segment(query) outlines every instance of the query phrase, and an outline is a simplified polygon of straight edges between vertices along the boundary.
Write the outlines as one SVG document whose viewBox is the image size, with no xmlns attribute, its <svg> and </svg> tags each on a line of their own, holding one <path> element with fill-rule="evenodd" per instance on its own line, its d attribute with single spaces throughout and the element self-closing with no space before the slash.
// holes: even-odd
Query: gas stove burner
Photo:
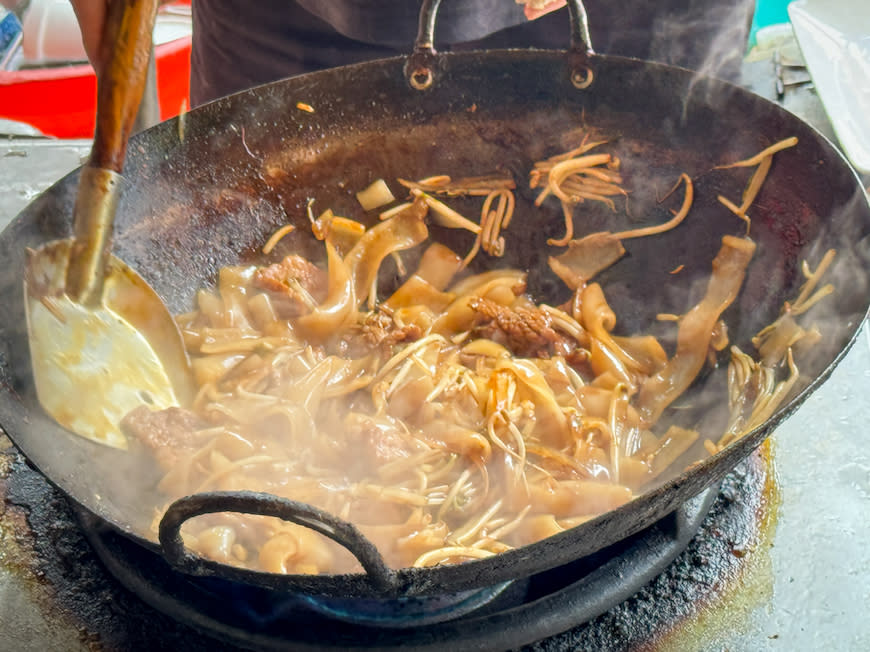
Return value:
<svg viewBox="0 0 870 652">
<path fill-rule="evenodd" d="M 590 620 L 630 597 L 665 569 L 695 536 L 716 497 L 717 489 L 709 489 L 651 527 L 597 553 L 544 573 L 477 591 L 426 598 L 385 599 L 341 599 L 295 594 L 283 594 L 267 589 L 245 586 L 219 578 L 193 578 L 176 573 L 157 555 L 122 537 L 84 510 L 76 511 L 87 537 L 100 559 L 122 584 L 152 606 L 208 634 L 246 648 L 262 650 L 340 650 L 371 647 L 380 649 L 427 650 L 496 650 L 511 648 L 541 640 Z"/>
<path fill-rule="evenodd" d="M 513 582 L 509 581 L 488 587 L 451 594 L 398 598 L 390 600 L 368 599 L 347 599 L 322 596 L 304 595 L 299 598 L 311 609 L 325 616 L 346 622 L 375 627 L 407 628 L 427 625 L 463 617 L 477 610 L 498 597 Z"/>
</svg>

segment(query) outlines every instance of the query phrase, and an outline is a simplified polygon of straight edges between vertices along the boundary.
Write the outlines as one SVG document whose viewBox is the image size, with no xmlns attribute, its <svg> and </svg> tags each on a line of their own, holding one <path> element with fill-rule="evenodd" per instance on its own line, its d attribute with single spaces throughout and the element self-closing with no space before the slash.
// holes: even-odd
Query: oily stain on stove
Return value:
<svg viewBox="0 0 870 652">
<path fill-rule="evenodd" d="M 0 432 L 0 563 L 0 592 L 26 591 L 22 604 L 7 607 L 0 641 L 15 644 L 13 649 L 26 650 L 62 649 L 66 650 L 101 651 L 139 649 L 144 642 L 157 641 L 167 649 L 210 650 L 221 652 L 232 649 L 209 639 L 202 645 L 191 645 L 190 641 L 202 641 L 203 637 L 168 617 L 153 611 L 132 594 L 125 591 L 111 578 L 93 554 L 65 497 L 28 464 Z M 14 638 L 16 625 L 23 631 L 22 641 Z"/>
<path fill-rule="evenodd" d="M 81 627 L 77 627 L 71 618 L 57 608 L 57 594 L 51 582 L 47 579 L 34 542 L 34 536 L 27 519 L 28 510 L 9 499 L 9 478 L 15 463 L 15 454 L 11 444 L 0 430 L 0 595 L 3 599 L 4 611 L 3 627 L 6 644 L 15 644 L 20 649 L 36 649 L 41 646 L 48 648 L 53 640 L 69 649 L 73 649 L 74 641 L 79 640 L 82 649 L 87 649 L 88 633 Z"/>
<path fill-rule="evenodd" d="M 769 599 L 772 591 L 771 562 L 768 549 L 772 540 L 779 500 L 775 479 L 771 446 L 768 440 L 724 479 L 719 494 L 698 534 L 676 560 L 661 574 L 631 598 L 587 624 L 533 645 L 529 649 L 535 652 L 550 652 L 554 650 L 596 650 L 602 652 L 680 652 L 717 649 L 717 640 L 729 631 L 741 631 L 750 612 Z"/>
<path fill-rule="evenodd" d="M 773 595 L 773 567 L 770 551 L 774 538 L 781 499 L 774 466 L 773 440 L 768 438 L 758 451 L 747 460 L 747 480 L 751 479 L 760 490 L 743 494 L 750 502 L 744 509 L 732 510 L 734 516 L 726 534 L 722 529 L 710 530 L 710 540 L 721 552 L 707 557 L 706 563 L 711 566 L 711 578 L 720 578 L 711 583 L 709 593 L 698 597 L 697 611 L 647 648 L 659 652 L 673 652 L 689 650 L 716 649 L 718 639 L 724 639 L 731 633 L 744 630 L 752 612 L 769 602 Z M 726 480 L 720 495 L 728 495 L 729 476 Z"/>
</svg>

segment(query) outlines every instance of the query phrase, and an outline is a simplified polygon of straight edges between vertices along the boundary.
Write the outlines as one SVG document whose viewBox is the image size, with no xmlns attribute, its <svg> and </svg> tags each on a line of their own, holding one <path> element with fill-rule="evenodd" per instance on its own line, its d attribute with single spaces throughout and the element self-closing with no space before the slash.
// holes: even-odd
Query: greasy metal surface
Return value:
<svg viewBox="0 0 870 652">
<path fill-rule="evenodd" d="M 165 123 L 132 143 L 129 175 L 136 180 L 124 203 L 117 244 L 120 255 L 141 270 L 175 310 L 185 310 L 196 287 L 210 283 L 220 265 L 251 257 L 272 229 L 288 220 L 304 220 L 303 206 L 310 195 L 339 213 L 355 217 L 353 191 L 376 177 L 481 174 L 500 166 L 522 179 L 534 159 L 561 150 L 560 135 L 585 123 L 613 139 L 612 151 L 622 157 L 632 194 L 632 217 L 591 210 L 584 220 L 590 231 L 645 220 L 662 221 L 667 209 L 655 204 L 655 196 L 685 170 L 697 180 L 694 217 L 669 234 L 632 245 L 630 255 L 602 280 L 627 332 L 662 311 L 681 312 L 698 290 L 692 281 L 706 277 L 721 234 L 741 230 L 715 203 L 716 193 L 734 196 L 743 191 L 744 176 L 709 172 L 713 163 L 739 159 L 780 138 L 797 135 L 802 145 L 777 158 L 753 216 L 753 236 L 760 246 L 738 304 L 728 314 L 732 340 L 745 345 L 748 336 L 773 319 L 800 282 L 799 259 L 817 259 L 829 245 L 840 248 L 834 273 L 849 277 L 817 319 L 827 334 L 814 359 L 804 364 L 805 385 L 817 386 L 842 355 L 866 312 L 868 297 L 867 233 L 870 220 L 866 199 L 839 154 L 813 130 L 775 106 L 726 84 L 695 80 L 685 71 L 610 57 L 592 57 L 598 80 L 588 92 L 577 91 L 567 78 L 564 61 L 557 53 L 450 54 L 442 63 L 444 72 L 434 90 L 411 94 L 403 84 L 400 59 L 305 76 L 232 97 L 188 114 L 183 131 L 176 120 Z M 14 316 L 0 322 L 7 350 L 3 352 L 4 380 L 0 420 L 23 449 L 49 477 L 98 514 L 129 532 L 146 533 L 148 516 L 135 520 L 135 507 L 162 500 L 151 492 L 155 480 L 130 456 L 116 456 L 57 431 L 35 408 L 25 371 L 29 366 Z M 431 593 L 446 585 L 458 590 L 559 565 L 639 529 L 726 473 L 807 395 L 805 390 L 758 432 L 665 486 L 587 525 L 520 550 L 460 566 L 400 573 L 406 593 Z M 18 312 L 21 247 L 65 234 L 72 178 L 66 179 L 35 203 L 0 237 L 0 254 L 9 262 L 0 279 L 0 291 L 12 316 Z M 510 247 L 504 263 L 530 269 L 531 289 L 540 296 L 553 290 L 542 275 L 546 239 L 560 233 L 557 209 L 542 217 L 529 210 L 530 192 L 520 189 L 518 216 L 507 235 L 526 246 Z M 364 594 L 363 577 L 298 579 L 300 590 Z M 319 251 L 301 228 L 275 255 L 296 247 L 305 254 Z M 686 265 L 678 280 L 668 274 L 676 260 Z M 313 105 L 314 114 L 293 110 L 297 100 Z M 640 304 L 636 296 L 657 298 Z"/>
<path fill-rule="evenodd" d="M 16 531 L 15 541 L 5 541 L 2 569 L 19 575 L 23 592 L 39 596 L 41 607 L 51 620 L 50 631 L 59 643 L 51 647 L 49 634 L 44 632 L 37 638 L 16 637 L 15 625 L 23 621 L 20 611 L 4 619 L 0 642 L 23 651 L 51 649 L 77 650 L 184 649 L 193 652 L 223 652 L 237 648 L 205 636 L 152 609 L 123 588 L 110 576 L 89 547 L 65 498 L 11 448 L 0 452 L 2 467 L 0 532 Z M 771 494 L 771 461 L 767 455 L 754 454 L 726 479 L 698 536 L 666 571 L 636 595 L 595 620 L 525 648 L 539 652 L 585 649 L 613 652 L 630 649 L 654 649 L 681 626 L 682 621 L 710 604 L 740 576 L 747 560 L 768 545 L 770 532 L 764 529 L 776 507 Z M 536 579 L 525 588 L 525 599 L 545 599 L 549 591 L 569 581 L 565 574 L 551 573 Z"/>
<path fill-rule="evenodd" d="M 120 421 L 130 411 L 142 405 L 167 407 L 186 403 L 195 396 L 196 388 L 178 328 L 158 296 L 141 277 L 116 257 L 109 255 L 99 276 L 99 295 L 95 304 L 80 304 L 64 293 L 64 285 L 74 266 L 69 264 L 75 240 L 63 239 L 47 243 L 29 255 L 25 275 L 27 332 L 36 392 L 41 406 L 60 425 L 82 436 L 104 444 L 126 449 L 127 441 L 120 429 Z"/>
</svg>

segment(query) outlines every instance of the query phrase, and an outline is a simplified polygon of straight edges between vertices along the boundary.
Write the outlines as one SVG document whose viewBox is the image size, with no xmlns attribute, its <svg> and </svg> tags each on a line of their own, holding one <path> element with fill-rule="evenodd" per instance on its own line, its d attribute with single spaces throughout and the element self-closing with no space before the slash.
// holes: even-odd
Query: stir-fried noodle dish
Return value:
<svg viewBox="0 0 870 652">
<path fill-rule="evenodd" d="M 380 217 L 370 227 L 309 202 L 310 230 L 323 246 L 326 264 L 317 264 L 299 255 L 274 256 L 275 247 L 299 225 L 280 228 L 263 248 L 265 264 L 222 268 L 215 289 L 199 290 L 194 311 L 177 317 L 200 389 L 193 404 L 155 412 L 144 406 L 130 413 L 121 425 L 133 445 L 148 448 L 164 472 L 159 488 L 168 500 L 207 490 L 255 490 L 312 504 L 358 526 L 393 567 L 426 566 L 483 558 L 548 537 L 631 501 L 663 475 L 686 467 L 685 453 L 700 440 L 711 455 L 767 420 L 795 384 L 801 354 L 820 338 L 819 331 L 800 322 L 802 313 L 833 290 L 819 281 L 835 253 L 804 263 L 804 285 L 775 322 L 757 334 L 749 351 L 731 345 L 722 315 L 737 297 L 755 250 L 749 212 L 776 155 L 798 143 L 788 138 L 745 160 L 725 163 L 711 172 L 748 180 L 742 198 L 719 197 L 724 219 L 734 220 L 734 235 L 723 236 L 701 299 L 678 315 L 659 315 L 677 333 L 670 353 L 651 333 L 624 333 L 596 275 L 621 259 L 631 238 L 653 237 L 691 218 L 694 188 L 690 176 L 680 175 L 667 199 L 674 217 L 665 223 L 632 230 L 574 236 L 575 219 L 591 201 L 615 207 L 630 200 L 617 157 L 607 152 L 607 143 L 584 138 L 579 147 L 536 163 L 525 181 L 502 175 L 457 179 L 445 175 L 416 180 L 380 179 L 357 195 L 363 210 Z M 272 518 L 237 514 L 211 514 L 186 524 L 186 546 L 208 557 L 249 568 L 280 573 L 332 573 L 353 570 L 337 546 L 306 528 Z M 557 306 L 527 292 L 527 270 L 499 267 L 498 258 L 512 245 L 509 228 L 514 213 L 516 184 L 522 181 L 538 193 L 536 203 L 563 207 L 565 237 L 550 240 L 549 271 L 571 297 Z M 701 432 L 671 424 L 664 417 L 705 368 L 729 357 L 726 400 L 731 414 L 724 432 Z M 431 224 L 469 231 L 469 250 L 455 251 L 429 238 Z M 377 284 L 384 262 L 400 270 L 402 283 L 387 292 Z M 462 214 L 450 206 L 458 196 L 478 203 L 480 214 Z M 491 256 L 488 272 L 470 273 L 468 264 L 478 256 Z M 412 250 L 416 264 L 407 270 L 401 252 Z M 408 196 L 398 204 L 392 192 Z"/>
</svg>

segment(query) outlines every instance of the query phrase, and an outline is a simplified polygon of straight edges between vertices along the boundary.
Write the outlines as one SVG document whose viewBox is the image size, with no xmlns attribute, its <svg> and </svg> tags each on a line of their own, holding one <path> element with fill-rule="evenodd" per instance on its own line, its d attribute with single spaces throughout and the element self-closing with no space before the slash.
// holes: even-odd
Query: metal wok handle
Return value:
<svg viewBox="0 0 870 652">
<path fill-rule="evenodd" d="M 425 90 L 432 86 L 434 79 L 434 72 L 437 56 L 434 46 L 436 19 L 441 0 L 423 0 L 419 16 L 418 32 L 413 51 L 405 65 L 404 72 L 409 84 L 417 90 Z M 588 63 L 588 55 L 593 53 L 591 43 L 586 10 L 581 0 L 567 0 L 570 17 L 570 35 L 571 43 L 569 53 L 571 65 L 571 80 L 575 86 L 582 89 L 588 87 L 594 78 Z"/>
<path fill-rule="evenodd" d="M 266 493 L 247 491 L 217 491 L 196 494 L 184 497 L 172 503 L 160 521 L 159 539 L 164 557 L 175 569 L 191 575 L 204 576 L 215 575 L 253 585 L 273 589 L 287 588 L 293 576 L 288 576 L 237 568 L 192 554 L 185 548 L 180 532 L 183 523 L 196 516 L 213 513 L 229 512 L 276 517 L 311 529 L 337 542 L 353 554 L 365 570 L 374 588 L 386 596 L 394 593 L 397 583 L 395 571 L 389 568 L 376 548 L 354 525 L 310 505 Z"/>
</svg>

